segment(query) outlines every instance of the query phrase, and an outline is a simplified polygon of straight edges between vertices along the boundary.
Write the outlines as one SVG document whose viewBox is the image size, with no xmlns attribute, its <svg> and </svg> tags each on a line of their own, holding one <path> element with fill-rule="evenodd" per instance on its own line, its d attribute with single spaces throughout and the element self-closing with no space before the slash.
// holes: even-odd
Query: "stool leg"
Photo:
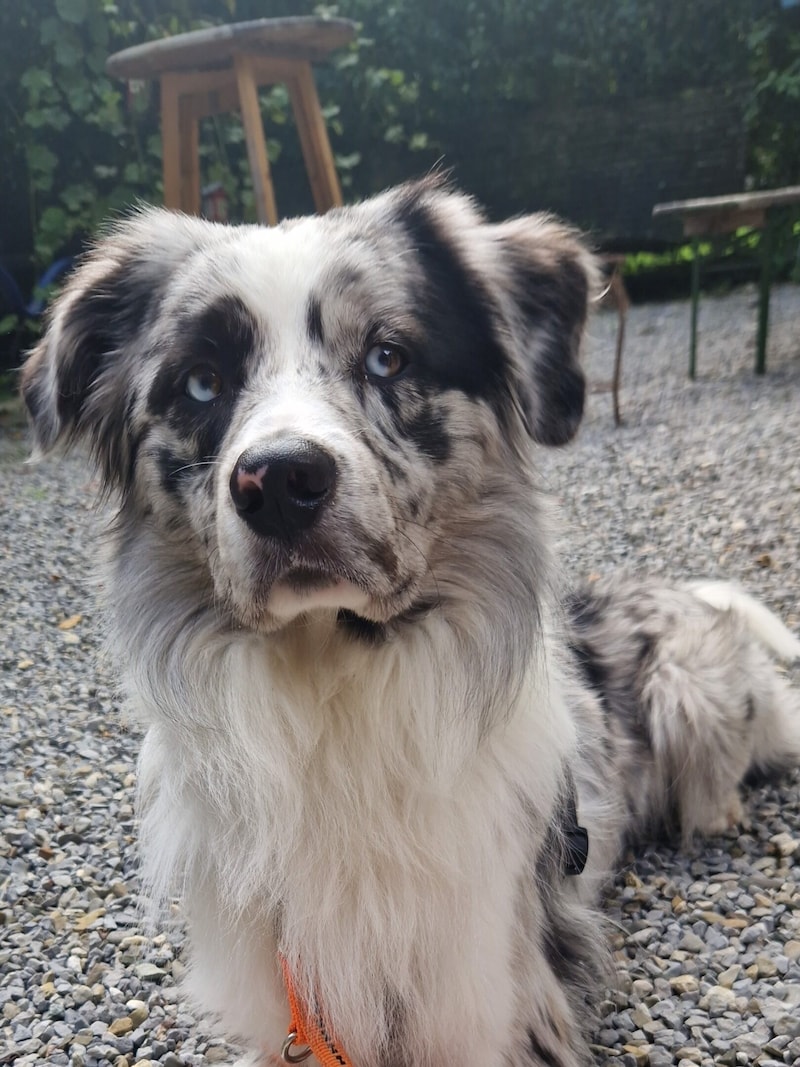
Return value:
<svg viewBox="0 0 800 1067">
<path fill-rule="evenodd" d="M 240 106 L 256 203 L 258 219 L 263 224 L 276 225 L 278 220 L 277 209 L 268 158 L 258 97 L 257 84 L 250 57 L 239 53 L 234 59 Z"/>
<path fill-rule="evenodd" d="M 180 97 L 177 80 L 173 75 L 163 74 L 160 83 L 163 184 L 163 192 L 164 206 L 170 209 L 179 210 L 183 207 L 181 193 L 180 128 Z"/>
<path fill-rule="evenodd" d="M 342 196 L 326 126 L 323 118 L 310 63 L 297 63 L 297 74 L 288 84 L 289 92 L 302 150 L 316 208 L 321 213 L 342 204 Z"/>
<path fill-rule="evenodd" d="M 199 124 L 192 112 L 190 98 L 183 96 L 179 103 L 180 153 L 180 197 L 182 210 L 187 213 L 198 215 L 201 209 L 201 199 L 199 161 Z"/>
</svg>

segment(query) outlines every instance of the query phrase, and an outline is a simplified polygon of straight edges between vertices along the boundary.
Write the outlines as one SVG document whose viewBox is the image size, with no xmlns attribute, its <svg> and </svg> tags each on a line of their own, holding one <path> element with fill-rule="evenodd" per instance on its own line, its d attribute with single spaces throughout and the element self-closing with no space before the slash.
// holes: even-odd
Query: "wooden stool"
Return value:
<svg viewBox="0 0 800 1067">
<path fill-rule="evenodd" d="M 145 43 L 111 55 L 106 64 L 108 74 L 126 80 L 160 80 L 164 194 L 164 206 L 195 214 L 200 213 L 199 119 L 239 109 L 242 116 L 259 222 L 276 225 L 278 217 L 258 98 L 258 86 L 279 83 L 287 85 L 315 205 L 320 213 L 343 201 L 310 64 L 354 39 L 356 25 L 349 20 L 299 17 L 259 20 L 220 26 Z"/>
</svg>

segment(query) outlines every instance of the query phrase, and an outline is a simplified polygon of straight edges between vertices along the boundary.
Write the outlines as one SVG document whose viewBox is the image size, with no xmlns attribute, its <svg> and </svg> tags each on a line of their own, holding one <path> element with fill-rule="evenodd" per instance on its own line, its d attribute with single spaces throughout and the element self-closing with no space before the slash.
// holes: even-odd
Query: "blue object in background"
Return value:
<svg viewBox="0 0 800 1067">
<path fill-rule="evenodd" d="M 21 317 L 36 318 L 40 317 L 45 307 L 46 299 L 44 295 L 35 295 L 27 301 L 12 274 L 0 262 L 0 314 L 11 313 Z M 34 292 L 37 293 L 45 291 L 64 273 L 70 269 L 73 263 L 73 257 L 61 257 L 52 263 L 37 281 Z"/>
</svg>

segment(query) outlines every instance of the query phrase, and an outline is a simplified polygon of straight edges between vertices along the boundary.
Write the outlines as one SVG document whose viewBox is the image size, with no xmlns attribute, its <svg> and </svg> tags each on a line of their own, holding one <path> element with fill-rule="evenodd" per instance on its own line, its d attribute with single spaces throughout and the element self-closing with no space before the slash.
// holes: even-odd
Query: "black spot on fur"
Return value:
<svg viewBox="0 0 800 1067">
<path fill-rule="evenodd" d="M 180 333 L 180 341 L 162 364 L 148 396 L 148 410 L 151 415 L 165 418 L 168 424 L 191 446 L 194 460 L 209 460 L 215 457 L 229 422 L 235 399 L 246 378 L 250 359 L 257 345 L 257 328 L 249 312 L 237 298 L 227 297 L 216 302 L 201 315 L 187 321 Z M 219 376 L 222 382 L 222 391 L 216 399 L 204 403 L 193 400 L 186 392 L 186 380 L 194 368 L 208 368 Z"/>
<path fill-rule="evenodd" d="M 360 537 L 365 552 L 368 558 L 390 577 L 394 577 L 397 573 L 398 560 L 396 554 L 386 542 L 375 540 L 362 533 Z"/>
<path fill-rule="evenodd" d="M 579 366 L 564 364 L 562 340 L 552 339 L 545 343 L 533 366 L 537 412 L 531 417 L 531 432 L 533 437 L 542 444 L 553 446 L 565 444 L 573 438 L 582 419 L 585 400 L 585 377 Z"/>
<path fill-rule="evenodd" d="M 588 284 L 584 271 L 572 258 L 561 258 L 550 272 L 532 263 L 528 258 L 518 254 L 515 261 L 517 277 L 515 297 L 521 309 L 530 321 L 541 326 L 554 324 L 563 335 L 570 336 L 576 327 L 582 325 L 587 310 Z"/>
<path fill-rule="evenodd" d="M 583 642 L 571 643 L 570 647 L 586 683 L 599 697 L 607 707 L 607 693 L 609 674 L 602 660 L 596 653 L 590 644 Z"/>
<path fill-rule="evenodd" d="M 553 921 L 546 924 L 544 932 L 544 944 L 545 954 L 549 965 L 561 982 L 570 985 L 581 985 L 586 979 L 587 960 L 593 958 L 594 954 L 590 947 L 580 935 L 572 933 L 561 922 Z"/>
<path fill-rule="evenodd" d="M 548 1049 L 544 1047 L 532 1028 L 528 1028 L 527 1033 L 530 1053 L 536 1062 L 547 1067 L 563 1067 L 563 1060 Z"/>
<path fill-rule="evenodd" d="M 307 328 L 310 340 L 315 344 L 322 346 L 324 343 L 324 337 L 322 321 L 322 313 L 320 301 L 315 297 L 312 296 L 309 300 L 307 310 Z"/>
<path fill-rule="evenodd" d="M 607 598 L 595 595 L 590 589 L 574 590 L 566 599 L 564 606 L 567 614 L 576 629 L 585 631 L 599 624 L 608 606 Z"/>
<path fill-rule="evenodd" d="M 57 404 L 59 416 L 66 422 L 79 423 L 93 386 L 111 358 L 116 357 L 118 350 L 138 334 L 146 320 L 155 312 L 159 300 L 158 289 L 148 271 L 136 270 L 136 263 L 127 263 L 108 275 L 102 283 L 85 292 L 82 298 L 73 304 L 62 325 L 62 336 L 67 344 L 72 343 L 72 351 L 59 365 L 58 396 Z"/>
<path fill-rule="evenodd" d="M 755 718 L 756 712 L 755 702 L 751 694 L 748 694 L 746 701 L 746 708 L 745 721 L 748 723 L 752 723 Z"/>
<path fill-rule="evenodd" d="M 531 434 L 536 440 L 549 445 L 564 444 L 574 436 L 582 417 L 585 399 L 585 377 L 577 361 L 581 335 L 587 311 L 588 283 L 585 273 L 575 260 L 563 257 L 551 272 L 534 265 L 521 253 L 516 256 L 516 278 L 515 297 L 519 307 L 535 331 L 539 348 L 530 364 L 533 388 L 525 409 Z"/>
<path fill-rule="evenodd" d="M 167 494 L 174 495 L 186 481 L 194 465 L 191 461 L 167 448 L 161 448 L 157 454 L 157 463 L 162 487 Z"/>
<path fill-rule="evenodd" d="M 337 622 L 340 628 L 350 635 L 371 645 L 377 645 L 383 643 L 386 638 L 386 628 L 381 624 L 366 619 L 347 609 L 340 609 L 337 614 Z"/>
<path fill-rule="evenodd" d="M 391 447 L 391 443 L 378 437 L 372 433 L 366 433 L 361 438 L 362 442 L 379 461 L 381 465 L 386 471 L 394 484 L 405 482 L 408 476 L 406 472 L 388 453 L 387 448 Z"/>
<path fill-rule="evenodd" d="M 153 415 L 162 416 L 173 410 L 177 402 L 186 406 L 185 379 L 194 367 L 210 367 L 222 377 L 225 394 L 240 386 L 246 375 L 248 360 L 256 345 L 256 327 L 248 311 L 237 298 L 227 297 L 219 300 L 200 315 L 192 318 L 182 324 L 178 343 L 162 364 L 148 396 L 148 409 Z M 190 401 L 195 410 L 210 409 L 213 403 L 205 404 Z"/>
<path fill-rule="evenodd" d="M 135 465 L 136 440 L 132 435 L 130 420 L 132 395 L 124 376 L 125 363 L 119 352 L 138 335 L 148 320 L 156 314 L 159 302 L 159 286 L 153 279 L 151 266 L 132 259 L 107 274 L 103 281 L 79 294 L 64 313 L 57 338 L 50 330 L 40 343 L 40 348 L 23 371 L 22 392 L 37 429 L 37 434 L 46 447 L 51 447 L 59 437 L 74 438 L 86 432 L 96 461 L 103 469 L 108 486 L 129 487 Z M 53 411 L 47 371 L 51 357 L 55 359 L 57 392 Z M 93 395 L 102 384 L 104 397 L 102 407 L 92 405 Z M 48 347 L 58 343 L 58 354 L 48 352 Z"/>
<path fill-rule="evenodd" d="M 440 388 L 460 390 L 470 396 L 487 398 L 502 416 L 506 412 L 508 392 L 508 361 L 495 329 L 496 308 L 482 281 L 470 271 L 439 225 L 432 210 L 423 202 L 410 198 L 398 206 L 396 219 L 405 230 L 419 260 L 424 278 L 413 298 L 415 316 L 422 326 L 424 335 L 421 351 L 413 353 L 413 376 L 424 382 L 426 378 Z"/>
<path fill-rule="evenodd" d="M 396 622 L 413 624 L 428 616 L 438 605 L 438 601 L 425 600 L 421 600 L 410 607 L 396 618 Z"/>
<path fill-rule="evenodd" d="M 640 670 L 645 670 L 652 660 L 655 652 L 656 643 L 654 639 L 650 634 L 639 634 L 639 647 L 637 653 L 638 662 Z"/>
<path fill-rule="evenodd" d="M 450 439 L 447 429 L 446 420 L 442 412 L 437 412 L 426 406 L 423 410 L 412 419 L 403 423 L 404 434 L 413 441 L 421 453 L 438 463 L 444 463 L 450 456 Z"/>
<path fill-rule="evenodd" d="M 636 646 L 636 652 L 627 666 L 609 659 L 602 651 L 602 634 L 603 618 L 609 607 L 607 599 L 588 591 L 573 594 L 567 601 L 565 606 L 572 625 L 572 632 L 569 647 L 587 684 L 597 695 L 607 716 L 620 724 L 629 737 L 639 742 L 648 750 L 652 750 L 652 739 L 647 711 L 641 701 L 642 676 L 653 656 L 654 644 L 652 637 L 633 625 L 629 637 L 632 647 Z"/>
</svg>

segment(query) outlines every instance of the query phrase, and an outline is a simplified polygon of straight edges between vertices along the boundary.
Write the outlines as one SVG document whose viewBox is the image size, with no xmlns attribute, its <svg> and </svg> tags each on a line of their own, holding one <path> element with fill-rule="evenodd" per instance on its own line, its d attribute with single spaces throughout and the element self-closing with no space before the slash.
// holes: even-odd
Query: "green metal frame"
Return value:
<svg viewBox="0 0 800 1067">
<path fill-rule="evenodd" d="M 765 226 L 761 231 L 758 318 L 756 342 L 755 375 L 762 375 L 766 374 L 766 352 L 768 335 L 770 294 L 772 278 L 772 264 L 779 211 L 768 211 Z M 695 236 L 692 240 L 693 257 L 691 271 L 691 314 L 689 364 L 689 376 L 693 381 L 696 377 L 697 363 L 697 333 L 700 291 L 701 261 L 699 252 L 701 240 Z M 711 241 L 713 249 L 713 238 L 707 237 Z"/>
</svg>

